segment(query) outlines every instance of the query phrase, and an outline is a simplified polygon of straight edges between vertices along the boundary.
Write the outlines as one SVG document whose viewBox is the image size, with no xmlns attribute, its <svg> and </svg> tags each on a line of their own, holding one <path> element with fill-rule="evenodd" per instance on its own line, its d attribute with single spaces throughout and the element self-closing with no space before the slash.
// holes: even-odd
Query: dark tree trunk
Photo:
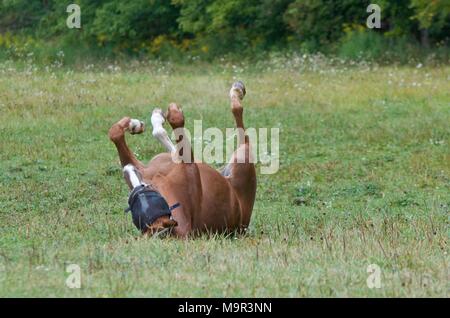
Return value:
<svg viewBox="0 0 450 318">
<path fill-rule="evenodd" d="M 423 47 L 428 49 L 430 47 L 429 38 L 429 34 L 428 29 L 422 29 L 420 30 L 421 34 L 421 44 Z"/>
</svg>

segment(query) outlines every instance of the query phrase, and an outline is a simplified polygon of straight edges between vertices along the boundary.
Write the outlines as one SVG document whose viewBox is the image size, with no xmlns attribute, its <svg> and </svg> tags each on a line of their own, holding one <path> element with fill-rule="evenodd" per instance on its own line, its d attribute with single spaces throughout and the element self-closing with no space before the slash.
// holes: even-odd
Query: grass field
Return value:
<svg viewBox="0 0 450 318">
<path fill-rule="evenodd" d="M 0 63 L 0 296 L 88 297 L 164 297 L 168 296 L 229 297 L 324 297 L 449 296 L 450 128 L 450 67 L 420 67 L 332 66 L 313 62 L 306 68 L 300 63 L 293 65 L 276 63 L 257 68 L 226 64 L 222 67 L 164 65 L 98 66 L 69 70 L 56 64 L 46 68 L 30 65 L 19 69 L 12 63 Z M 205 237 L 187 240 L 141 238 L 124 209 L 128 191 L 122 177 L 116 150 L 106 135 L 111 124 L 126 115 L 142 119 L 149 125 L 151 110 L 156 106 L 165 107 L 174 100 L 183 106 L 189 127 L 195 119 L 202 119 L 204 127 L 234 127 L 226 94 L 234 79 L 243 79 L 249 92 L 244 103 L 246 125 L 250 127 L 280 127 L 280 170 L 274 175 L 258 175 L 257 197 L 249 233 L 242 237 Z M 129 144 L 141 160 L 147 160 L 163 150 L 148 130 L 144 135 L 128 137 Z M 82 282 L 80 290 L 66 287 L 66 266 L 73 263 L 80 265 Z M 381 268 L 381 288 L 369 289 L 366 283 L 370 263 Z"/>
</svg>

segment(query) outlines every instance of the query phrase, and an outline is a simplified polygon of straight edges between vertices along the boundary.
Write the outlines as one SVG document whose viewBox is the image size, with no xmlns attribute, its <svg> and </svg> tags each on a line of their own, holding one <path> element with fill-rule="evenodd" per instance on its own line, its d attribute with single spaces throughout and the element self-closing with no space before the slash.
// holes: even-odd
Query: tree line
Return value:
<svg viewBox="0 0 450 318">
<path fill-rule="evenodd" d="M 115 0 L 72 0 L 67 2 L 59 0 L 0 0 L 0 48 L 9 49 L 13 47 L 17 50 L 34 48 L 43 52 L 51 47 L 63 47 L 83 49 L 92 52 L 98 50 L 115 55 L 121 54 L 167 56 L 182 54 L 213 56 L 236 53 L 254 56 L 265 52 L 291 50 L 311 52 L 337 53 L 356 58 L 361 52 L 368 56 L 376 57 L 385 53 L 387 49 L 397 49 L 399 55 L 407 49 L 429 50 L 447 48 L 450 31 L 450 0 L 370 0 L 214 0 L 135 0 L 131 1 Z M 66 9 L 72 2 L 79 5 L 81 12 L 81 29 L 69 29 L 66 24 L 67 14 Z M 371 3 L 376 3 L 381 9 L 381 26 L 377 29 L 367 29 L 366 22 L 368 16 L 367 7 Z"/>
</svg>

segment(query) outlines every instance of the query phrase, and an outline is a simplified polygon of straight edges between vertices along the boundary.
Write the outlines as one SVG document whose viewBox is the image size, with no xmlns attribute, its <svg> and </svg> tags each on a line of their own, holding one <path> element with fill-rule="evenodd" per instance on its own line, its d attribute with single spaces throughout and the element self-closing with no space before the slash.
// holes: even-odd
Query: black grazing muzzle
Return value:
<svg viewBox="0 0 450 318">
<path fill-rule="evenodd" d="M 171 210 L 175 208 L 178 204 L 170 209 L 165 199 L 161 195 L 161 194 L 147 185 L 139 185 L 131 191 L 128 201 L 129 208 L 125 211 L 131 211 L 134 225 L 144 234 L 148 228 L 154 221 L 163 216 L 171 216 Z"/>
</svg>

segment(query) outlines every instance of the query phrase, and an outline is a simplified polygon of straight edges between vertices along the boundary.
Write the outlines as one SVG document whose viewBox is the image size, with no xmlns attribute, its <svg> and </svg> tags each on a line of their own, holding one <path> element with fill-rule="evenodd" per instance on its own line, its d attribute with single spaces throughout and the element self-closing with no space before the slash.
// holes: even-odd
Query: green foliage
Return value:
<svg viewBox="0 0 450 318">
<path fill-rule="evenodd" d="M 378 61 L 384 64 L 395 62 L 406 63 L 420 60 L 422 53 L 416 40 L 403 36 L 394 38 L 390 37 L 386 37 L 372 30 L 360 29 L 348 32 L 344 38 L 340 42 L 338 50 L 338 56 L 342 58 L 358 61 Z M 435 55 L 441 52 L 438 50 L 434 51 Z M 445 59 L 445 56 L 438 56 L 442 59 Z"/>
<path fill-rule="evenodd" d="M 289 33 L 284 22 L 282 16 L 291 0 L 252 0 L 208 1 L 197 1 L 175 0 L 174 3 L 181 7 L 180 11 L 181 15 L 178 20 L 183 31 L 190 34 L 198 39 L 200 43 L 207 47 L 206 51 L 211 51 L 217 54 L 224 53 L 224 47 L 229 51 L 246 51 L 258 49 L 266 49 L 283 43 Z"/>
<path fill-rule="evenodd" d="M 421 28 L 426 29 L 430 29 L 434 32 L 439 33 L 446 27 L 448 28 L 448 22 L 450 11 L 450 1 L 446 0 L 436 0 L 432 1 L 426 0 L 411 0 L 410 7 L 414 9 L 415 15 L 411 18 L 418 20 Z"/>
<path fill-rule="evenodd" d="M 368 31 L 351 31 L 343 40 L 338 52 L 340 56 L 346 58 L 356 60 L 367 59 L 372 60 L 379 57 L 383 55 L 387 47 L 387 41 L 380 35 L 374 32 Z"/>
<path fill-rule="evenodd" d="M 178 10 L 167 1 L 163 0 L 139 0 L 130 2 L 116 1 L 108 2 L 96 11 L 96 17 L 90 34 L 96 37 L 99 43 L 103 44 L 106 43 L 122 48 L 139 49 L 140 45 L 155 38 L 160 35 L 170 35 L 176 37 L 178 34 L 178 25 L 176 21 L 178 14 Z"/>
<path fill-rule="evenodd" d="M 306 41 L 312 43 L 311 48 L 316 50 L 327 45 L 334 43 L 339 40 L 343 33 L 343 26 L 350 23 L 357 24 L 363 24 L 367 16 L 366 9 L 370 1 L 348 0 L 338 1 L 331 3 L 325 0 L 296 0 L 291 3 L 284 15 L 285 20 L 300 42 Z"/>
<path fill-rule="evenodd" d="M 369 58 L 381 58 L 379 51 L 398 46 L 396 42 L 403 43 L 406 39 L 415 46 L 424 48 L 447 47 L 450 30 L 450 2 L 446 0 L 402 0 L 394 1 L 380 0 L 382 23 L 382 30 L 376 30 L 378 35 L 360 33 L 360 28 L 364 28 L 369 13 L 365 10 L 372 1 L 348 0 L 337 1 L 317 0 L 140 0 L 133 1 L 103 0 L 96 1 L 84 0 L 74 1 L 81 6 L 81 29 L 68 29 L 66 25 L 66 2 L 54 0 L 0 0 L 0 36 L 25 39 L 16 42 L 14 48 L 20 51 L 27 51 L 45 57 L 47 43 L 51 43 L 58 51 L 65 48 L 75 51 L 74 55 L 83 53 L 115 57 L 123 55 L 173 57 L 183 55 L 190 56 L 215 57 L 230 54 L 258 57 L 262 53 L 285 50 L 295 50 L 344 54 L 346 56 L 357 56 L 362 51 Z M 18 55 L 10 52 L 1 52 L 0 56 Z M 10 49 L 4 41 L 0 49 Z M 381 49 L 381 42 L 390 44 Z M 28 45 L 19 47 L 19 43 Z M 350 53 L 353 46 L 356 51 Z M 366 42 L 374 40 L 372 44 Z"/>
</svg>

